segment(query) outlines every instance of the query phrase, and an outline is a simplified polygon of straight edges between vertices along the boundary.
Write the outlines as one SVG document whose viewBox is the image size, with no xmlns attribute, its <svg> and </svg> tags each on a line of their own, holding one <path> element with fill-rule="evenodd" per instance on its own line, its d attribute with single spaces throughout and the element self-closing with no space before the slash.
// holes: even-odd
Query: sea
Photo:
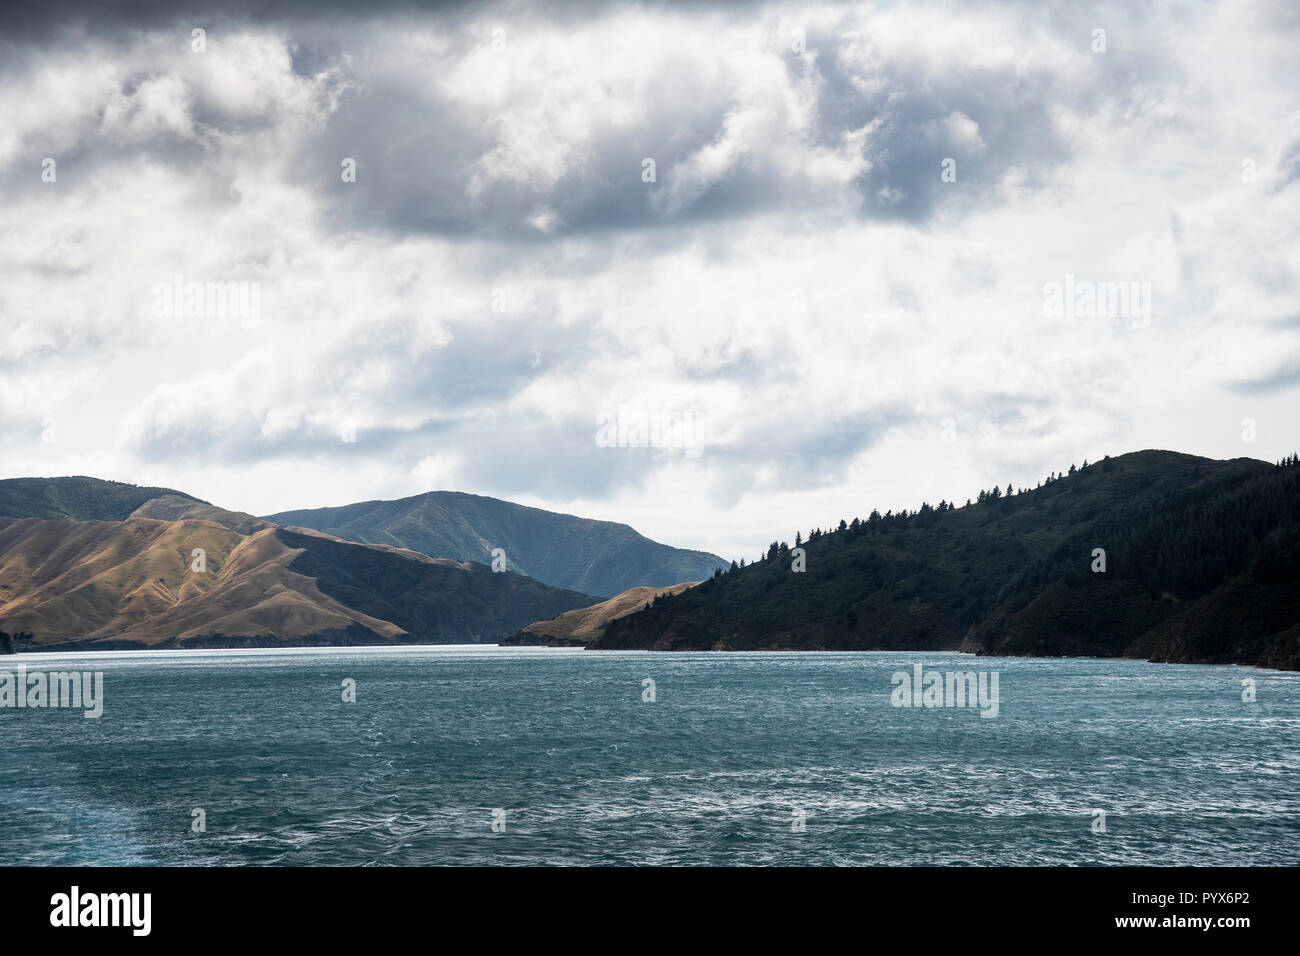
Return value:
<svg viewBox="0 0 1300 956">
<path fill-rule="evenodd" d="M 87 718 L 85 707 L 0 707 L 0 865 L 1112 865 L 1294 865 L 1300 857 L 1300 674 L 1241 667 L 1156 664 L 1131 660 L 988 658 L 950 653 L 659 653 L 455 646 L 24 654 L 0 658 L 0 671 L 102 673 L 102 714 Z M 947 674 L 983 673 L 987 699 L 959 699 Z M 935 690 L 928 702 L 902 675 Z"/>
</svg>

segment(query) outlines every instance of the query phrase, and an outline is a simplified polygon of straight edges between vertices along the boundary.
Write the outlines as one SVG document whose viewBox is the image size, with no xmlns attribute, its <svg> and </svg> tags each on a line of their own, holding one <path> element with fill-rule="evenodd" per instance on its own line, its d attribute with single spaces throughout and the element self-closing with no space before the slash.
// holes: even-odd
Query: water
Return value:
<svg viewBox="0 0 1300 956">
<path fill-rule="evenodd" d="M 602 653 L 535 648 L 425 647 L 22 655 L 28 668 L 104 670 L 106 709 L 98 721 L 74 711 L 0 709 L 0 864 L 1201 864 L 1295 864 L 1300 846 L 1300 673 L 1109 660 L 983 659 L 953 654 L 702 654 Z M 981 718 L 978 709 L 904 709 L 890 706 L 890 674 L 919 662 L 932 669 L 997 670 L 1001 702 L 997 718 Z M 1258 703 L 1242 703 L 1241 679 L 1256 680 Z M 357 681 L 357 703 L 342 702 L 343 679 Z M 207 832 L 191 832 L 193 809 L 205 809 Z M 1106 833 L 1093 833 L 1093 809 L 1106 810 Z M 656 681 L 656 702 L 641 700 L 646 677 Z M 505 832 L 493 832 L 493 810 L 504 810 Z M 796 811 L 802 811 L 807 829 L 795 833 Z"/>
</svg>

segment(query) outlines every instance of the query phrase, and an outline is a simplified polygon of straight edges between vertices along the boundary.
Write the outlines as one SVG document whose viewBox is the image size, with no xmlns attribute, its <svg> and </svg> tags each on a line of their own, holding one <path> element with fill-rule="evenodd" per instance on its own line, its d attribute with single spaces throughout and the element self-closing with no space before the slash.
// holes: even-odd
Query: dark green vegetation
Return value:
<svg viewBox="0 0 1300 956">
<path fill-rule="evenodd" d="M 289 571 L 313 579 L 319 591 L 357 612 L 395 625 L 405 632 L 404 643 L 494 642 L 537 620 L 596 603 L 598 599 L 591 595 L 550 587 L 528 577 L 510 572 L 494 572 L 486 565 L 472 565 L 467 569 L 453 564 L 412 559 L 395 552 L 359 546 L 352 543 L 278 529 L 273 532 L 287 547 L 303 551 L 287 565 Z"/>
<path fill-rule="evenodd" d="M 265 518 L 282 526 L 311 528 L 353 541 L 394 545 L 433 556 L 489 563 L 494 548 L 503 548 L 508 568 L 554 586 L 607 597 L 637 586 L 664 587 L 708 577 L 727 563 L 715 555 L 670 547 L 647 539 L 627 525 L 554 513 L 487 497 L 455 492 L 433 492 L 394 501 L 372 501 L 339 507 L 283 512 Z"/>
<path fill-rule="evenodd" d="M 118 482 L 78 476 L 55 478 L 20 478 L 0 480 L 0 516 L 66 520 L 124 520 L 146 501 L 166 495 L 173 495 L 195 501 L 191 496 L 166 488 L 144 487 Z"/>
<path fill-rule="evenodd" d="M 1088 465 L 1018 494 L 984 492 L 965 507 L 923 505 L 918 512 L 842 522 L 836 531 L 814 531 L 805 544 L 807 571 L 792 573 L 792 548 L 775 541 L 761 561 L 717 575 L 703 584 L 610 623 L 594 648 L 711 649 L 827 649 L 966 650 L 981 654 L 1119 656 L 1202 663 L 1237 663 L 1300 670 L 1300 469 L 1294 457 L 1277 466 L 1250 459 L 1219 461 L 1148 450 Z M 1105 550 L 1106 572 L 1093 572 L 1096 548 Z"/>
</svg>

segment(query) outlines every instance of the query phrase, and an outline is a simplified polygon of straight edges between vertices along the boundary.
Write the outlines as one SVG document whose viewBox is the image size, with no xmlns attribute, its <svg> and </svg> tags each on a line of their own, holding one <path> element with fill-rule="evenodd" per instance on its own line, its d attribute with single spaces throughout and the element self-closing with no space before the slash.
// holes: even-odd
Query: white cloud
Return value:
<svg viewBox="0 0 1300 956">
<path fill-rule="evenodd" d="M 261 513 L 452 487 L 629 523 L 662 541 L 752 557 L 773 538 L 871 511 L 967 497 L 992 483 L 1026 485 L 1080 460 L 1154 445 L 1219 456 L 1279 457 L 1300 445 L 1294 405 L 1300 378 L 1300 183 L 1293 182 L 1300 118 L 1291 91 L 1293 32 L 1262 8 L 1228 4 L 1178 10 L 1177 24 L 1107 7 L 1108 53 L 1092 55 L 1083 21 L 1067 13 L 1026 26 L 1022 7 L 857 7 L 597 11 L 572 23 L 480 16 L 254 28 L 211 34 L 205 55 L 157 32 L 24 51 L 20 65 L 0 71 L 0 323 L 0 444 L 8 474 L 86 473 L 179 487 L 227 506 Z M 595 446 L 595 412 L 623 407 L 655 412 L 699 411 L 708 423 L 703 454 Z M 154 315 L 149 290 L 181 273 L 187 280 L 259 283 L 259 323 Z M 1150 283 L 1152 320 L 1046 318 L 1042 287 L 1065 279 Z M 60 157 L 58 183 L 40 183 L 42 156 Z M 1259 420 L 1259 444 L 1241 444 L 1240 418 Z M 940 182 L 940 159 L 958 156 L 958 182 Z M 359 182 L 340 180 L 342 157 L 358 157 Z M 59 421 L 57 442 L 39 441 L 47 417 Z M 805 31 L 807 55 L 788 49 L 792 30 Z M 645 156 L 657 158 L 657 182 L 641 181 Z M 1242 182 L 1242 158 L 1255 159 L 1256 182 Z M 494 49 L 492 27 L 505 23 L 505 49 Z"/>
</svg>

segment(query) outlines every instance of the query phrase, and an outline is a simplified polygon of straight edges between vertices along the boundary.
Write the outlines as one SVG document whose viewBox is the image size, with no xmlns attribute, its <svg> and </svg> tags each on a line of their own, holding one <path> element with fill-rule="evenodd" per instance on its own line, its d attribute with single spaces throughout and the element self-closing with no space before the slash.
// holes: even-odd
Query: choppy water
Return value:
<svg viewBox="0 0 1300 956">
<path fill-rule="evenodd" d="M 105 715 L 89 721 L 75 711 L 0 709 L 0 864 L 1092 864 L 1296 864 L 1300 845 L 1300 675 L 1243 668 L 1158 665 L 1130 661 L 982 659 L 952 654 L 652 654 L 482 647 L 29 655 L 0 659 L 0 668 L 92 669 L 105 672 Z M 939 670 L 997 670 L 1001 702 L 997 718 L 981 718 L 977 709 L 907 709 L 890 706 L 890 675 L 918 663 Z M 1241 680 L 1256 680 L 1257 703 L 1243 703 Z M 357 703 L 342 702 L 343 679 L 357 681 Z M 191 832 L 193 809 L 206 810 L 206 833 Z M 1106 810 L 1106 833 L 1093 833 L 1093 809 Z M 654 703 L 642 701 L 646 677 L 656 682 Z M 504 810 L 505 832 L 493 832 L 493 810 Z"/>
</svg>

